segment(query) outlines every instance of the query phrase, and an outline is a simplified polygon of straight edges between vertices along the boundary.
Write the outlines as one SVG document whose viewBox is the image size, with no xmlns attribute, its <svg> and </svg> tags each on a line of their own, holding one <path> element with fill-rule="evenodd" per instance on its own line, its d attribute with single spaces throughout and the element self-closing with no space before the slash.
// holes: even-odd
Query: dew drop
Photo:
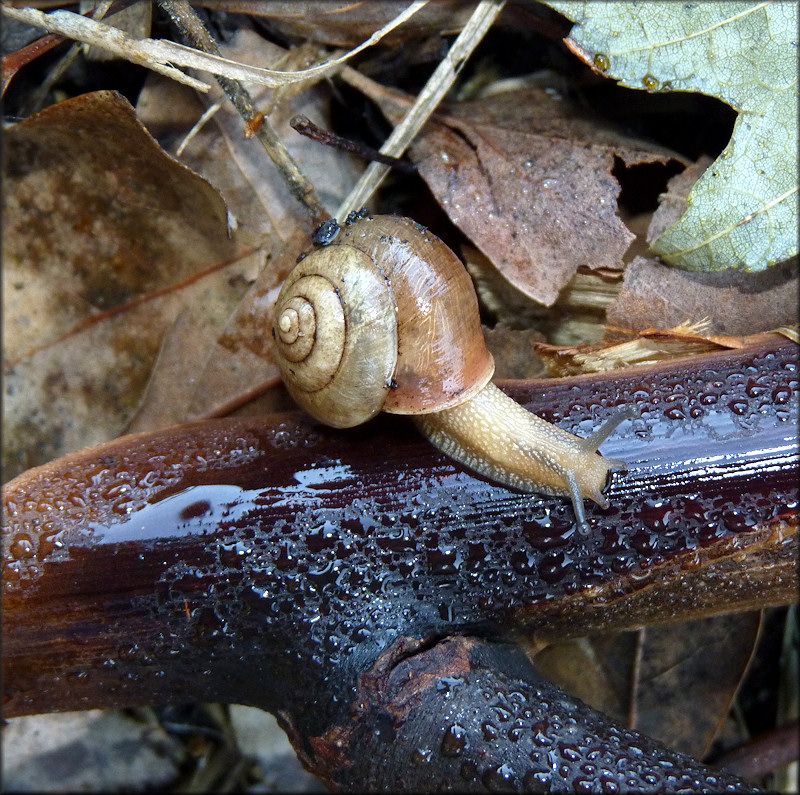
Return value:
<svg viewBox="0 0 800 795">
<path fill-rule="evenodd" d="M 784 404 L 789 402 L 792 394 L 791 390 L 786 386 L 782 386 L 775 389 L 772 394 L 772 399 L 775 404 Z"/>
<path fill-rule="evenodd" d="M 187 506 L 180 511 L 180 519 L 185 521 L 193 518 L 197 518 L 203 516 L 211 510 L 210 502 L 206 500 L 200 500 Z"/>
<path fill-rule="evenodd" d="M 546 792 L 550 791 L 550 776 L 549 771 L 534 771 L 532 770 L 527 772 L 523 780 L 523 787 L 525 791 L 534 792 Z"/>
<path fill-rule="evenodd" d="M 619 791 L 619 786 L 616 781 L 610 778 L 606 777 L 601 777 L 601 786 L 604 793 L 611 793 L 611 795 L 616 795 Z"/>
<path fill-rule="evenodd" d="M 461 726 L 457 724 L 453 724 L 447 730 L 442 741 L 441 749 L 442 755 L 449 757 L 456 757 L 460 755 L 467 746 L 467 741 L 466 730 Z"/>
<path fill-rule="evenodd" d="M 594 65 L 598 70 L 603 71 L 607 71 L 610 66 L 610 61 L 608 56 L 602 53 L 597 53 L 594 57 Z"/>
<path fill-rule="evenodd" d="M 578 750 L 575 746 L 570 745 L 562 744 L 559 749 L 562 757 L 567 760 L 574 762 L 580 760 L 580 754 Z"/>
<path fill-rule="evenodd" d="M 514 727 L 508 731 L 507 736 L 511 742 L 518 742 L 524 735 L 524 729 L 519 727 Z"/>
<path fill-rule="evenodd" d="M 498 731 L 496 727 L 492 724 L 488 722 L 482 723 L 482 730 L 484 739 L 488 742 L 494 741 L 498 735 Z"/>
<path fill-rule="evenodd" d="M 739 416 L 742 416 L 746 414 L 748 410 L 748 402 L 744 400 L 740 399 L 734 399 L 728 403 L 728 406 L 733 413 Z"/>
<path fill-rule="evenodd" d="M 411 757 L 412 763 L 419 766 L 429 764 L 432 759 L 432 750 L 419 748 L 414 750 Z"/>
<path fill-rule="evenodd" d="M 18 533 L 14 538 L 9 550 L 12 557 L 18 560 L 32 557 L 35 553 L 35 547 L 29 535 L 22 533 Z"/>
<path fill-rule="evenodd" d="M 659 88 L 659 82 L 657 78 L 650 74 L 646 74 L 642 79 L 642 82 L 645 88 L 649 91 L 657 91 Z"/>
<path fill-rule="evenodd" d="M 500 766 L 488 769 L 484 774 L 482 778 L 484 784 L 489 790 L 494 792 L 513 791 L 517 789 L 517 781 L 515 772 L 509 765 L 504 763 Z"/>
</svg>

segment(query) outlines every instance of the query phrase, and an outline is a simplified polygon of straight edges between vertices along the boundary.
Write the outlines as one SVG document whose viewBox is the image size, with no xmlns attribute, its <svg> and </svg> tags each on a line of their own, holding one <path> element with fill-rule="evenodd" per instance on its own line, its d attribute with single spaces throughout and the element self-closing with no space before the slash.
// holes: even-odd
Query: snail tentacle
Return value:
<svg viewBox="0 0 800 795">
<path fill-rule="evenodd" d="M 641 415 L 635 406 L 629 405 L 620 408 L 616 411 L 595 431 L 588 437 L 583 440 L 584 445 L 587 450 L 596 452 L 605 440 L 611 436 L 619 425 L 626 420 L 633 420 Z M 622 460 L 616 460 L 618 468 L 625 469 L 627 465 Z"/>
</svg>

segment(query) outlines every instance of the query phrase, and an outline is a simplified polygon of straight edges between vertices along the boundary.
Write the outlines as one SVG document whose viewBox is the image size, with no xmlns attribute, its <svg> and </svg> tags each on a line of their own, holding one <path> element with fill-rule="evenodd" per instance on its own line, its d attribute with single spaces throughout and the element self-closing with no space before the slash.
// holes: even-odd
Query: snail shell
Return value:
<svg viewBox="0 0 800 795">
<path fill-rule="evenodd" d="M 403 414 L 420 414 L 457 405 L 481 390 L 491 379 L 495 367 L 484 340 L 474 288 L 461 262 L 443 242 L 409 219 L 389 216 L 360 219 L 344 229 L 335 242 L 304 257 L 288 277 L 276 302 L 275 336 L 283 378 L 295 401 L 315 418 L 335 427 L 349 427 L 365 421 L 381 411 Z"/>
<path fill-rule="evenodd" d="M 625 463 L 598 455 L 598 447 L 633 410 L 626 407 L 587 439 L 579 438 L 531 414 L 491 383 L 494 365 L 484 341 L 475 291 L 463 264 L 443 242 L 410 219 L 391 216 L 362 217 L 347 226 L 332 243 L 305 256 L 289 275 L 277 299 L 274 332 L 284 382 L 297 403 L 317 419 L 334 427 L 349 427 L 370 419 L 380 411 L 415 415 L 417 425 L 433 444 L 454 459 L 492 479 L 522 490 L 571 497 L 580 530 L 588 531 L 582 499 L 589 498 L 605 508 L 608 503 L 602 492 L 612 469 L 625 469 Z"/>
</svg>

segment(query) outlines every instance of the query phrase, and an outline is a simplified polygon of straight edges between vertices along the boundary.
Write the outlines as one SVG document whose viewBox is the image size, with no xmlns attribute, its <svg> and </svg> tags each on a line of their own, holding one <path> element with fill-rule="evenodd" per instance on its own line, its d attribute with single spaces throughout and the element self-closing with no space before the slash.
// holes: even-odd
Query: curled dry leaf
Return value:
<svg viewBox="0 0 800 795">
<path fill-rule="evenodd" d="M 142 92 L 139 102 L 142 118 L 176 147 L 204 111 L 204 106 L 220 101 L 219 109 L 182 150 L 181 159 L 219 188 L 237 225 L 237 237 L 255 249 L 245 295 L 213 337 L 205 337 L 201 354 L 191 360 L 184 355 L 184 345 L 197 346 L 200 318 L 178 324 L 169 332 L 154 374 L 147 400 L 129 430 L 149 430 L 185 420 L 224 414 L 277 382 L 279 376 L 270 335 L 272 305 L 282 282 L 300 252 L 309 246 L 311 230 L 306 213 L 284 183 L 263 147 L 257 141 L 245 138 L 243 121 L 215 86 L 202 101 L 183 87 L 155 76 Z M 355 182 L 359 165 L 355 159 L 296 134 L 288 122 L 298 112 L 319 120 L 328 119 L 328 93 L 313 86 L 294 96 L 285 96 L 285 90 L 254 86 L 249 89 L 257 109 L 270 110 L 269 119 L 294 159 L 314 185 L 324 205 L 331 211 Z M 245 29 L 220 49 L 230 59 L 246 61 L 256 67 L 293 69 L 307 67 L 314 54 L 303 47 L 288 52 Z M 187 107 L 187 116 L 175 116 L 175 107 Z"/>
<path fill-rule="evenodd" d="M 208 323 L 220 322 L 228 312 L 219 306 L 238 300 L 241 290 L 237 245 L 228 237 L 225 204 L 209 183 L 165 154 L 138 121 L 128 101 L 114 92 L 95 92 L 55 105 L 6 131 L 3 250 L 5 399 L 5 476 L 66 453 L 120 435 L 138 406 L 165 331 L 186 305 L 206 305 Z"/>
<path fill-rule="evenodd" d="M 634 237 L 617 215 L 618 182 L 612 175 L 616 157 L 626 164 L 683 162 L 680 156 L 663 148 L 635 140 L 586 117 L 554 90 L 533 86 L 480 100 L 453 105 L 434 117 L 411 148 L 411 155 L 426 182 L 449 216 L 515 287 L 534 300 L 550 306 L 581 264 L 593 268 L 617 268 Z M 375 89 L 370 96 L 394 122 L 405 100 L 394 92 Z"/>
<path fill-rule="evenodd" d="M 284 35 L 300 40 L 309 40 L 330 46 L 355 47 L 377 30 L 386 25 L 408 7 L 408 0 L 382 0 L 378 2 L 354 2 L 350 0 L 314 0 L 310 2 L 298 2 L 294 0 L 203 0 L 196 4 L 212 9 L 243 13 L 268 19 L 271 27 Z M 428 4 L 403 25 L 393 31 L 384 39 L 384 43 L 396 45 L 401 42 L 419 37 L 457 33 L 470 16 L 477 3 L 466 3 L 459 0 L 437 0 Z"/>
<path fill-rule="evenodd" d="M 634 339 L 623 342 L 606 342 L 594 345 L 561 346 L 543 343 L 533 343 L 536 352 L 545 362 L 551 376 L 565 376 L 586 373 L 599 373 L 635 365 L 649 364 L 668 359 L 703 354 L 722 349 L 735 349 L 743 347 L 760 335 L 749 337 L 721 336 L 710 333 L 711 323 L 706 320 L 695 324 L 682 324 L 666 331 L 648 329 L 641 332 Z"/>
</svg>

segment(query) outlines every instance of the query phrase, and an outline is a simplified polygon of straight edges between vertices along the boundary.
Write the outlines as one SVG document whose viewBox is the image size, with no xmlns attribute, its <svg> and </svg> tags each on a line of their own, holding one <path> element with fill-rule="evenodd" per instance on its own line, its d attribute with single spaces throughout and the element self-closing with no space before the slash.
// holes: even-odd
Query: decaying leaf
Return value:
<svg viewBox="0 0 800 795">
<path fill-rule="evenodd" d="M 548 646 L 535 656 L 536 667 L 544 675 L 584 701 L 614 717 L 618 721 L 698 758 L 704 758 L 725 717 L 747 667 L 759 634 L 760 612 L 754 611 L 650 627 L 633 632 L 609 633 Z"/>
<path fill-rule="evenodd" d="M 697 323 L 685 323 L 667 330 L 649 328 L 642 331 L 633 339 L 622 342 L 609 341 L 594 345 L 560 346 L 537 342 L 532 344 L 537 353 L 545 362 L 552 376 L 566 376 L 593 372 L 597 373 L 637 365 L 649 364 L 666 359 L 704 354 L 722 348 L 739 348 L 746 344 L 749 337 L 726 336 L 712 333 L 710 321 L 704 320 Z"/>
<path fill-rule="evenodd" d="M 642 163 L 681 161 L 681 157 L 663 148 L 642 143 L 587 117 L 554 91 L 534 86 L 485 99 L 453 105 L 434 117 L 410 150 L 419 171 L 451 219 L 494 264 L 517 289 L 542 304 L 550 306 L 581 264 L 591 268 L 619 268 L 633 236 L 617 215 L 618 183 L 611 173 L 616 157 L 629 166 Z M 396 121 L 404 100 L 395 93 L 380 89 L 371 95 L 390 119 Z"/>
<path fill-rule="evenodd" d="M 723 615 L 675 626 L 652 626 L 643 631 L 641 665 L 635 697 L 636 718 L 634 728 L 659 739 L 670 747 L 704 758 L 730 709 L 757 642 L 761 620 L 759 610 L 740 614 Z"/>
<path fill-rule="evenodd" d="M 376 30 L 386 25 L 408 7 L 408 0 L 382 0 L 378 3 L 348 0 L 314 0 L 304 3 L 293 0 L 203 0 L 196 5 L 232 13 L 242 13 L 268 19 L 271 25 L 283 35 L 333 46 L 354 47 L 366 39 Z M 427 4 L 406 23 L 390 33 L 383 42 L 395 46 L 400 42 L 426 35 L 443 35 L 459 31 L 474 9 L 476 3 L 459 0 L 437 0 Z"/>
<path fill-rule="evenodd" d="M 716 271 L 734 268 L 757 272 L 797 254 L 797 159 L 798 5 L 794 2 L 730 2 L 674 3 L 576 2 L 568 1 L 547 3 L 577 23 L 566 42 L 588 65 L 629 87 L 654 91 L 694 91 L 718 97 L 739 112 L 729 145 L 693 188 L 685 215 L 655 242 L 652 249 L 670 263 L 692 271 Z"/>
<path fill-rule="evenodd" d="M 651 244 L 664 234 L 666 230 L 678 221 L 688 208 L 688 198 L 692 189 L 699 179 L 713 162 L 712 158 L 703 154 L 696 162 L 690 164 L 680 173 L 672 177 L 667 184 L 667 190 L 659 196 L 659 204 L 652 216 L 646 234 L 647 243 Z M 642 251 L 643 256 L 648 252 Z"/>
<path fill-rule="evenodd" d="M 204 111 L 204 105 L 219 101 L 219 109 L 182 150 L 181 160 L 208 179 L 221 192 L 237 225 L 238 238 L 255 248 L 246 294 L 220 330 L 204 340 L 202 354 L 187 360 L 183 353 L 184 344 L 196 346 L 202 330 L 186 316 L 169 332 L 154 373 L 148 397 L 129 430 L 146 430 L 181 421 L 224 413 L 279 381 L 271 337 L 272 305 L 282 282 L 300 252 L 309 246 L 311 230 L 308 217 L 280 176 L 265 150 L 257 141 L 245 138 L 242 120 L 215 87 L 202 102 L 184 88 L 155 76 L 143 90 L 139 102 L 143 123 L 153 124 L 174 150 Z M 303 93 L 283 99 L 268 117 L 295 160 L 313 183 L 323 204 L 331 212 L 355 181 L 358 165 L 351 157 L 296 134 L 288 121 L 299 112 L 322 121 L 328 117 L 329 94 L 319 88 L 307 88 Z M 258 67 L 298 68 L 308 63 L 307 51 L 285 51 L 245 29 L 220 49 L 227 58 L 244 60 Z M 273 107 L 276 91 L 254 85 L 250 91 L 257 108 L 267 110 Z M 187 119 L 170 110 L 187 106 L 194 109 Z"/>
<path fill-rule="evenodd" d="M 766 272 L 750 274 L 735 270 L 718 273 L 693 273 L 674 269 L 655 258 L 637 256 L 626 267 L 622 288 L 613 304 L 608 308 L 607 321 L 613 326 L 638 331 L 648 328 L 668 329 L 688 319 L 693 320 L 706 319 L 708 333 L 735 335 L 749 335 L 797 322 L 798 275 L 795 261 L 788 261 Z M 691 189 L 711 163 L 711 158 L 703 157 L 671 179 L 652 218 L 647 234 L 648 242 L 656 239 L 684 214 Z"/>
<path fill-rule="evenodd" d="M 634 330 L 649 328 L 669 328 L 688 319 L 709 319 L 712 333 L 741 336 L 753 334 L 780 326 L 797 323 L 798 289 L 797 264 L 790 261 L 762 273 L 748 274 L 737 271 L 714 273 L 692 273 L 674 269 L 655 259 L 637 257 L 626 267 L 621 292 L 607 314 L 608 324 Z"/>
<path fill-rule="evenodd" d="M 204 307 L 206 324 L 221 324 L 247 284 L 239 280 L 239 246 L 228 237 L 226 208 L 218 193 L 203 179 L 165 154 L 136 119 L 129 102 L 114 92 L 96 92 L 57 104 L 6 131 L 3 248 L 6 476 L 80 448 L 121 434 L 141 399 L 164 332 L 185 306 Z"/>
</svg>

